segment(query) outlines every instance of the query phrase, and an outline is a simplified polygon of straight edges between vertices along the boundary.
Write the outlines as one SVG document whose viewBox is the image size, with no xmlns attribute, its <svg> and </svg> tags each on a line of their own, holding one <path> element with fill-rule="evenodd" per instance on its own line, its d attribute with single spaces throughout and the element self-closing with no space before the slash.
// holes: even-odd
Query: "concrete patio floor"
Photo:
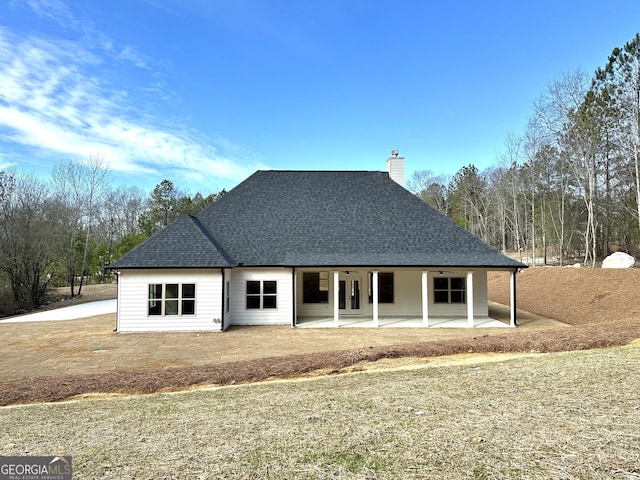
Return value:
<svg viewBox="0 0 640 480">
<path fill-rule="evenodd" d="M 475 317 L 474 328 L 512 328 L 509 321 L 510 317 L 510 307 L 489 300 L 489 317 Z M 421 316 L 405 317 L 379 317 L 379 328 L 424 328 Z M 467 329 L 467 316 L 449 317 L 434 317 L 429 317 L 429 329 L 441 328 L 446 329 Z M 372 316 L 349 316 L 345 315 L 340 317 L 339 328 L 374 328 Z M 334 328 L 333 317 L 298 317 L 297 328 Z M 536 324 L 540 323 L 542 318 L 523 311 L 517 311 L 517 326 L 529 325 L 534 319 Z"/>
<path fill-rule="evenodd" d="M 379 328 L 424 328 L 422 317 L 385 317 L 379 319 Z M 428 328 L 467 328 L 467 317 L 437 317 L 435 318 L 429 318 L 429 323 Z M 299 317 L 296 327 L 301 328 L 335 328 L 333 317 Z M 373 328 L 373 318 L 370 316 L 345 316 L 339 318 L 339 328 Z M 511 328 L 509 324 L 489 317 L 476 317 L 474 321 L 474 328 Z"/>
</svg>

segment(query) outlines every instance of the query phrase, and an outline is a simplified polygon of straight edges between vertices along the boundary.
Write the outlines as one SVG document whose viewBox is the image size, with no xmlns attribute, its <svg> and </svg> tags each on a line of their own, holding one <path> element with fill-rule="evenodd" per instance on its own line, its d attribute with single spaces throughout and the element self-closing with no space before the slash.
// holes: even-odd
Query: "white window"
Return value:
<svg viewBox="0 0 640 480">
<path fill-rule="evenodd" d="M 169 284 L 148 284 L 148 316 L 170 316 L 195 315 L 195 284 L 182 284 L 173 283 Z"/>
<path fill-rule="evenodd" d="M 466 303 L 466 292 L 465 279 L 461 277 L 434 277 L 434 303 Z"/>
<path fill-rule="evenodd" d="M 246 281 L 246 309 L 277 309 L 277 281 Z"/>
</svg>

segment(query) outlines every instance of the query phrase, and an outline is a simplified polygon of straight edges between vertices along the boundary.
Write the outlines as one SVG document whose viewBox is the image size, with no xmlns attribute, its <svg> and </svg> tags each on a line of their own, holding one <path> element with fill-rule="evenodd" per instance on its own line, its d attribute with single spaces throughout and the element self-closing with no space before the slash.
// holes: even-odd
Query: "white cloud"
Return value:
<svg viewBox="0 0 640 480">
<path fill-rule="evenodd" d="M 38 1 L 40 0 L 27 0 L 26 3 L 39 17 L 54 20 L 60 23 L 64 26 L 71 24 L 74 22 L 72 14 L 67 5 L 60 1 L 54 0 Z"/>
<path fill-rule="evenodd" d="M 6 161 L 0 155 L 0 172 L 11 168 L 17 165 L 15 162 Z"/>
<path fill-rule="evenodd" d="M 148 57 L 139 52 L 133 46 L 121 46 L 111 37 L 105 34 L 98 29 L 92 21 L 78 19 L 65 2 L 58 0 L 26 0 L 26 3 L 29 7 L 38 17 L 52 21 L 65 30 L 69 30 L 81 35 L 82 43 L 91 47 L 101 49 L 113 59 L 130 62 L 140 68 L 148 68 Z"/>
<path fill-rule="evenodd" d="M 96 154 L 102 154 L 115 172 L 147 173 L 161 170 L 188 180 L 204 179 L 203 172 L 210 177 L 240 180 L 253 170 L 221 155 L 220 150 L 230 152 L 234 149 L 223 141 L 212 141 L 199 133 L 161 124 L 154 118 L 139 111 L 126 90 L 113 88 L 106 79 L 92 74 L 92 68 L 101 62 L 98 52 L 86 48 L 80 43 L 13 34 L 10 30 L 0 27 L 0 99 L 0 141 L 27 146 L 42 153 L 85 157 Z M 73 23 L 73 18 L 60 2 L 52 2 L 48 11 L 42 10 L 41 15 L 55 16 L 62 22 Z M 137 64 L 135 53 L 126 58 L 139 68 L 147 64 Z M 43 8 L 44 3 L 32 1 L 32 4 Z M 162 85 L 155 83 L 153 89 L 162 89 Z"/>
</svg>

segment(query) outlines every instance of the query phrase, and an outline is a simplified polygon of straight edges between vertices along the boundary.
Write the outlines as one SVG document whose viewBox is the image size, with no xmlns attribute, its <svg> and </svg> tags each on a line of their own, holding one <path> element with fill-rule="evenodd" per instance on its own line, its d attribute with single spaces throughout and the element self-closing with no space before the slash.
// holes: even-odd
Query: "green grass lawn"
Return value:
<svg viewBox="0 0 640 480">
<path fill-rule="evenodd" d="M 548 354 L 493 363 L 432 367 L 386 372 L 366 372 L 287 382 L 272 382 L 179 393 L 0 408 L 0 447 L 3 455 L 72 455 L 75 479 L 207 478 L 336 479 L 510 478 L 621 479 L 640 478 L 640 345 L 628 347 Z"/>
</svg>

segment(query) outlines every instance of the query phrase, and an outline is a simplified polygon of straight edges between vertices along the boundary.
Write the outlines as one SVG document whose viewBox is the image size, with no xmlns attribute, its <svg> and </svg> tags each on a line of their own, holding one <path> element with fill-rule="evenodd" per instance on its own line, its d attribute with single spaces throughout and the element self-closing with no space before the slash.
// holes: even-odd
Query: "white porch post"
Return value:
<svg viewBox="0 0 640 480">
<path fill-rule="evenodd" d="M 515 270 L 510 273 L 510 326 L 515 327 L 517 326 L 516 309 L 517 308 L 516 303 L 516 276 L 517 272 Z"/>
<path fill-rule="evenodd" d="M 292 288 L 293 294 L 292 317 L 292 327 L 296 327 L 297 319 L 297 273 L 294 267 L 292 270 L 292 280 L 293 284 Z"/>
<path fill-rule="evenodd" d="M 474 318 L 473 285 L 473 272 L 469 271 L 467 274 L 466 296 L 467 304 L 467 318 L 468 328 L 474 328 Z"/>
<path fill-rule="evenodd" d="M 334 271 L 334 289 L 333 287 L 334 293 L 333 297 L 334 307 L 334 327 L 339 327 L 339 271 Z"/>
<path fill-rule="evenodd" d="M 428 303 L 429 305 L 428 292 L 428 272 L 423 270 L 422 275 L 422 321 L 423 327 L 429 327 L 429 308 Z"/>
<path fill-rule="evenodd" d="M 373 327 L 378 329 L 379 325 L 379 304 L 378 306 L 379 298 L 378 271 L 372 271 L 372 283 L 373 305 Z"/>
</svg>

